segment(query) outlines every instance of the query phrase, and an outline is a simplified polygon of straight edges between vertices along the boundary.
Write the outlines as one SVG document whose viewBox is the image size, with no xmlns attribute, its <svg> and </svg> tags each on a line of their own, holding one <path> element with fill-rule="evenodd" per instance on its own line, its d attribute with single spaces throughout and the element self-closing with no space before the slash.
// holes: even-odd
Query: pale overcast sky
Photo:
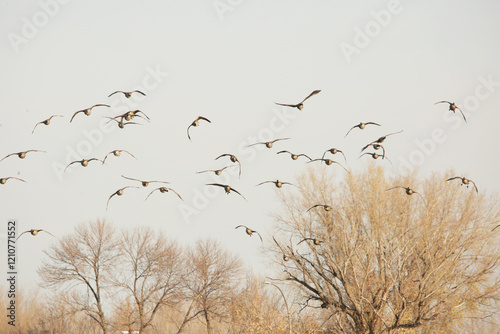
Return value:
<svg viewBox="0 0 500 334">
<path fill-rule="evenodd" d="M 496 191 L 500 185 L 497 153 L 500 94 L 500 1 L 482 1 L 290 1 L 211 0 L 205 1 L 26 1 L 0 0 L 1 61 L 0 102 L 0 156 L 35 148 L 48 153 L 31 153 L 23 160 L 11 156 L 0 163 L 0 177 L 16 176 L 28 183 L 11 180 L 0 186 L 0 219 L 4 224 L 0 242 L 5 253 L 7 219 L 17 219 L 17 232 L 40 227 L 59 237 L 71 232 L 78 223 L 104 218 L 118 226 L 132 227 L 142 224 L 161 229 L 185 245 L 203 236 L 213 236 L 246 260 L 250 268 L 267 275 L 259 240 L 233 228 L 242 223 L 261 232 L 265 243 L 270 241 L 274 224 L 271 215 L 281 207 L 273 185 L 254 186 L 262 181 L 278 179 L 291 182 L 306 167 L 305 160 L 292 161 L 289 156 L 275 154 L 282 149 L 319 158 L 327 148 L 337 147 L 346 153 L 347 167 L 355 171 L 373 160 L 367 157 L 357 160 L 361 146 L 385 134 L 405 130 L 386 141 L 387 155 L 394 165 L 381 161 L 391 173 L 400 174 L 415 166 L 421 175 L 452 168 L 476 181 L 480 191 Z M 19 283 L 26 287 L 37 281 L 36 269 L 45 248 L 57 241 L 45 233 L 34 237 L 26 235 L 18 241 Z M 242 179 L 225 173 L 218 181 L 232 185 L 248 199 L 248 203 L 236 194 L 225 195 L 223 189 L 206 187 L 206 183 L 216 182 L 215 176 L 195 172 L 230 165 L 228 159 L 213 160 L 222 153 L 233 153 L 242 161 Z M 122 197 L 114 196 L 106 212 L 107 197 L 123 186 L 137 185 L 124 179 L 120 175 L 149 180 L 166 180 L 185 199 L 184 203 L 171 193 L 154 193 L 148 201 L 144 200 L 153 187 L 126 190 Z M 120 130 L 115 124 L 103 125 L 104 116 L 114 116 L 133 109 L 141 109 L 151 120 L 134 119 L 143 125 L 129 125 Z M 92 161 L 86 169 L 78 164 L 61 173 L 69 161 L 93 157 L 101 159 L 113 149 L 126 149 L 138 158 L 109 156 L 104 166 Z M 433 105 L 442 99 L 454 102 L 465 111 L 468 122 L 448 110 L 447 104 Z M 321 92 L 307 100 L 303 110 L 277 106 L 273 103 L 297 103 L 318 88 Z M 111 104 L 112 108 L 97 107 L 88 118 L 79 113 L 70 124 L 72 113 L 99 103 Z M 200 114 L 212 121 L 190 130 L 192 141 L 187 140 L 186 128 Z M 250 143 L 288 137 L 269 150 L 259 146 L 247 148 Z M 107 96 L 114 91 L 140 89 L 148 96 L 133 95 L 129 101 L 120 95 Z M 351 126 L 372 120 L 383 126 L 356 129 L 344 138 Z M 48 126 L 39 125 L 32 135 L 34 125 L 54 114 L 63 115 Z"/>
</svg>

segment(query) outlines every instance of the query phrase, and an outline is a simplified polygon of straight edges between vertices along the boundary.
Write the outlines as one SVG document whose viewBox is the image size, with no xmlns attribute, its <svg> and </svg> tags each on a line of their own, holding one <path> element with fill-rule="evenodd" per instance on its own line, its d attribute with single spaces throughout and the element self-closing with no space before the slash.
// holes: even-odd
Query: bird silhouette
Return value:
<svg viewBox="0 0 500 334">
<path fill-rule="evenodd" d="M 319 245 L 324 242 L 323 241 L 313 238 L 306 238 L 302 239 L 299 243 L 296 244 L 298 245 L 304 241 L 310 240 L 313 241 L 314 246 L 315 245 Z"/>
<path fill-rule="evenodd" d="M 74 161 L 67 165 L 64 171 L 65 172 L 69 166 L 70 166 L 75 163 L 80 163 L 83 167 L 87 167 L 89 162 L 92 161 L 100 161 L 101 163 L 105 163 L 101 160 L 96 158 L 91 158 L 89 159 L 85 159 Z"/>
<path fill-rule="evenodd" d="M 230 185 L 226 185 L 215 183 L 209 183 L 211 184 L 206 184 L 212 186 L 216 186 L 224 188 L 224 192 L 225 190 L 226 194 L 228 194 L 232 191 L 238 194 L 242 197 L 247 201 L 245 197 L 239 192 L 235 189 L 229 186 Z"/>
<path fill-rule="evenodd" d="M 284 182 L 277 180 L 275 181 L 265 181 L 258 184 L 255 186 L 259 186 L 263 184 L 269 183 L 273 183 L 277 188 L 281 188 L 282 186 L 286 184 L 291 185 L 297 187 L 297 186 L 293 184 L 288 182 Z"/>
<path fill-rule="evenodd" d="M 198 122 L 201 120 L 203 120 L 209 123 L 211 123 L 211 121 L 206 118 L 202 116 L 199 116 L 188 126 L 187 131 L 188 139 L 192 140 L 191 139 L 189 131 L 191 127 L 195 127 L 199 126 L 200 123 Z"/>
<path fill-rule="evenodd" d="M 387 191 L 392 190 L 398 188 L 404 189 L 406 194 L 410 196 L 414 194 L 416 194 L 420 196 L 424 202 L 425 204 L 425 200 L 422 195 L 409 187 L 398 186 L 394 186 L 396 187 L 393 187 L 385 190 Z"/>
<path fill-rule="evenodd" d="M 275 104 L 288 107 L 292 107 L 297 108 L 300 110 L 304 109 L 303 108 L 303 103 L 308 99 L 314 95 L 315 95 L 322 91 L 320 90 L 316 90 L 312 92 L 312 93 L 299 103 L 297 104 L 285 104 L 277 103 Z"/>
<path fill-rule="evenodd" d="M 215 170 L 206 170 L 198 172 L 196 173 L 198 174 L 202 173 L 211 172 L 216 173 L 214 174 L 218 176 L 221 175 L 223 171 L 227 168 L 232 167 L 237 167 L 233 165 L 234 166 L 226 166 L 221 169 Z"/>
<path fill-rule="evenodd" d="M 472 183 L 476 191 L 476 193 L 478 193 L 478 189 L 474 181 L 471 180 L 464 177 L 457 176 L 448 179 L 445 181 L 452 181 L 450 180 L 460 179 L 462 181 L 461 186 L 464 185 L 468 186 L 466 187 L 468 188 L 470 184 L 471 183 Z"/>
<path fill-rule="evenodd" d="M 358 128 L 362 130 L 365 129 L 366 125 L 374 125 L 381 126 L 380 124 L 373 122 L 365 122 L 367 123 L 360 122 L 360 123 L 354 126 L 348 131 L 344 137 L 346 137 L 353 129 Z"/>
<path fill-rule="evenodd" d="M 17 155 L 20 159 L 24 159 L 26 157 L 27 153 L 32 152 L 39 152 L 46 153 L 45 151 L 37 150 L 28 150 L 26 151 L 18 152 L 9 154 L 1 159 L 0 162 L 7 158 L 11 156 Z"/>
<path fill-rule="evenodd" d="M 308 212 L 312 209 L 318 207 L 323 207 L 324 211 L 328 211 L 327 212 L 332 210 L 332 207 L 329 205 L 321 204 L 317 204 L 309 208 L 306 212 Z"/>
<path fill-rule="evenodd" d="M 287 153 L 291 155 L 291 159 L 293 160 L 297 160 L 300 156 L 303 156 L 307 158 L 311 161 L 312 159 L 308 156 L 305 154 L 294 154 L 288 151 L 284 150 L 283 151 L 277 152 L 277 154 L 286 153 Z"/>
<path fill-rule="evenodd" d="M 236 163 L 236 161 L 239 165 L 239 176 L 241 176 L 241 164 L 237 157 L 231 154 L 223 154 L 214 159 L 216 160 L 222 157 L 227 156 L 229 157 L 231 162 Z"/>
<path fill-rule="evenodd" d="M 112 197 L 116 195 L 119 196 L 123 195 L 125 189 L 130 188 L 135 188 L 139 189 L 139 187 L 131 186 L 127 186 L 122 188 L 121 188 L 116 191 L 110 196 L 109 196 L 106 207 L 106 211 L 108 208 L 109 202 Z"/>
<path fill-rule="evenodd" d="M 74 113 L 70 120 L 71 123 L 73 119 L 76 115 L 80 113 L 84 113 L 87 117 L 88 116 L 90 115 L 93 108 L 96 107 L 101 106 L 110 107 L 109 105 L 105 104 L 96 104 L 89 108 L 80 110 Z"/>
<path fill-rule="evenodd" d="M 260 233 L 255 230 L 253 230 L 244 225 L 240 225 L 234 228 L 237 229 L 241 227 L 244 227 L 245 229 L 246 234 L 250 236 L 252 236 L 253 233 L 254 235 L 254 233 L 258 235 L 262 243 L 263 241 L 263 240 L 260 234 Z"/>
<path fill-rule="evenodd" d="M 327 165 L 337 164 L 342 167 L 342 168 L 348 172 L 348 170 L 343 166 L 339 163 L 330 159 L 314 159 L 306 163 L 309 163 L 317 161 L 322 161 Z"/>
<path fill-rule="evenodd" d="M 37 126 L 41 124 L 48 125 L 50 124 L 52 118 L 57 117 L 64 117 L 61 115 L 53 115 L 48 118 L 40 122 L 36 123 L 36 124 L 33 129 L 32 131 L 32 135 L 33 134 Z"/>
<path fill-rule="evenodd" d="M 375 144 L 380 144 L 384 142 L 387 137 L 396 134 L 398 134 L 404 131 L 402 129 L 401 131 L 393 133 L 383 136 L 368 144 L 364 147 L 363 148 L 361 151 L 362 152 L 367 148 L 372 145 Z"/>
<path fill-rule="evenodd" d="M 54 237 L 54 235 L 47 231 L 42 229 L 30 229 L 32 230 L 28 230 L 21 233 L 16 240 L 17 241 L 22 235 L 26 233 L 30 233 L 31 235 L 35 236 L 40 232 L 45 232 L 49 234 Z"/>
<path fill-rule="evenodd" d="M 138 93 L 144 96 L 146 96 L 147 95 L 138 90 L 135 90 L 130 92 L 120 91 L 116 91 L 110 94 L 108 97 L 110 97 L 115 94 L 120 93 L 124 94 L 126 98 L 130 98 L 133 93 Z"/>
<path fill-rule="evenodd" d="M 249 147 L 261 144 L 265 145 L 268 148 L 272 148 L 274 143 L 278 141 L 291 139 L 289 138 L 280 138 L 272 141 L 266 142 L 260 142 L 249 145 L 246 147 Z"/>
<path fill-rule="evenodd" d="M 162 193 L 166 193 L 170 191 L 171 191 L 175 194 L 182 200 L 183 200 L 181 196 L 174 190 L 171 188 L 163 187 L 159 187 L 161 188 L 157 188 L 151 191 L 147 197 L 146 200 L 150 197 L 152 193 L 158 190 Z"/>
<path fill-rule="evenodd" d="M 4 178 L 0 178 L 0 184 L 4 184 L 8 181 L 6 180 L 13 179 L 18 180 L 26 183 L 26 181 L 22 179 L 15 177 L 8 177 Z"/>
<path fill-rule="evenodd" d="M 375 152 L 373 153 L 366 152 L 362 154 L 358 157 L 358 159 L 365 155 L 369 155 L 372 156 L 373 159 L 378 159 L 380 156 L 383 160 L 384 159 L 388 161 L 392 164 L 393 163 L 389 160 L 390 159 L 386 157 L 384 153 L 384 155 L 379 155 L 379 154 Z"/>
<path fill-rule="evenodd" d="M 344 152 L 336 148 L 333 148 L 326 150 L 323 155 L 322 158 L 323 159 L 328 152 L 334 155 L 338 153 L 341 153 L 343 156 L 346 163 L 347 163 L 347 161 Z"/>
<path fill-rule="evenodd" d="M 143 187 L 147 187 L 150 183 L 161 183 L 168 184 L 171 182 L 161 181 L 145 181 L 133 178 L 127 177 L 123 175 L 121 176 L 124 178 L 130 180 L 141 182 L 141 183 Z"/>
<path fill-rule="evenodd" d="M 463 112 L 454 102 L 444 101 L 440 101 L 435 103 L 435 104 L 446 103 L 450 104 L 449 105 L 449 110 L 454 112 L 455 113 L 457 109 L 459 110 L 463 117 L 465 122 L 467 122 L 466 118 Z"/>
<path fill-rule="evenodd" d="M 103 164 L 104 164 L 107 158 L 110 154 L 112 154 L 117 157 L 119 157 L 121 154 L 121 152 L 124 152 L 128 154 L 134 158 L 137 159 L 134 155 L 129 152 L 125 150 L 113 150 L 107 154 L 103 160 Z"/>
</svg>

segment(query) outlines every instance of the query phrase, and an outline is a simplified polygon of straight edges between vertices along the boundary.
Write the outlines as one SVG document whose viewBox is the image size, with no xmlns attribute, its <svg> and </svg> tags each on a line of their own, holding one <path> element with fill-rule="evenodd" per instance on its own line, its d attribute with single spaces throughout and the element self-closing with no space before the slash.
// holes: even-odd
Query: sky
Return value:
<svg viewBox="0 0 500 334">
<path fill-rule="evenodd" d="M 360 148 L 383 135 L 404 130 L 384 142 L 390 162 L 377 160 L 390 174 L 401 175 L 415 170 L 422 176 L 452 168 L 474 180 L 481 192 L 496 192 L 500 185 L 495 147 L 500 139 L 498 130 L 500 97 L 499 1 L 323 1 L 259 1 L 237 0 L 179 1 L 20 1 L 0 0 L 0 111 L 0 158 L 8 154 L 33 149 L 46 151 L 29 153 L 23 161 L 14 155 L 0 162 L 0 177 L 20 177 L 27 183 L 11 180 L 0 186 L 0 249 L 7 251 L 7 221 L 15 219 L 18 233 L 34 228 L 44 229 L 54 234 L 25 235 L 17 242 L 18 284 L 26 288 L 39 282 L 36 271 L 46 249 L 80 223 L 104 218 L 118 227 L 152 226 L 186 246 L 207 235 L 218 239 L 223 246 L 241 256 L 251 270 L 272 277 L 259 238 L 249 237 L 235 226 L 242 224 L 260 232 L 268 245 L 276 225 L 272 215 L 281 209 L 277 191 L 300 191 L 292 188 L 278 190 L 271 184 L 256 186 L 260 182 L 277 179 L 294 183 L 296 176 L 312 165 L 277 153 L 282 149 L 319 159 L 325 150 L 335 147 L 345 152 L 347 163 L 340 156 L 333 157 L 352 171 L 363 169 L 373 160 L 368 156 L 358 159 Z M 120 176 L 149 180 L 164 180 L 183 197 L 157 191 L 145 202 L 150 191 L 160 186 L 125 190 L 123 197 L 113 196 L 106 211 L 107 198 L 121 187 L 139 185 Z M 135 109 L 143 111 L 151 120 L 133 119 L 141 125 L 129 125 L 122 129 L 104 119 Z M 227 158 L 214 159 L 225 152 L 238 156 L 242 166 L 241 179 L 236 168 L 226 169 L 220 178 L 199 171 L 232 165 Z M 134 155 L 109 156 L 104 165 L 92 161 L 86 168 L 76 164 L 62 172 L 70 161 L 94 157 L 101 159 L 114 149 L 125 149 Z M 303 110 L 278 106 L 274 102 L 296 104 L 315 90 L 322 91 L 305 102 Z M 216 182 L 229 184 L 243 194 L 248 201 L 233 193 L 225 195 L 223 189 L 205 185 Z M 449 112 L 447 104 L 434 104 L 442 100 L 454 102 L 466 113 L 467 124 L 459 113 Z M 108 97 L 113 91 L 139 89 L 147 96 L 133 95 L 129 100 L 119 94 Z M 112 107 L 95 107 L 89 117 L 79 113 L 70 124 L 72 114 L 100 102 Z M 190 129 L 191 142 L 185 130 L 200 115 L 212 121 Z M 343 137 L 353 125 L 369 121 L 381 124 L 354 131 Z M 246 145 L 287 137 L 270 148 Z M 57 113 L 49 126 L 35 124 Z"/>
</svg>

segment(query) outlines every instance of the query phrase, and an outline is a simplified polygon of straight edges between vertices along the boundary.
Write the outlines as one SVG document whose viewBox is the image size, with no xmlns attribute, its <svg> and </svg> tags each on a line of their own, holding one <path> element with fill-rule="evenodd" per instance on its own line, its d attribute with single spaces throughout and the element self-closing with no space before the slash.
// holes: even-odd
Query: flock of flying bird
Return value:
<svg viewBox="0 0 500 334">
<path fill-rule="evenodd" d="M 388 137 L 402 132 L 402 130 L 381 137 L 369 143 L 362 148 L 358 159 L 368 154 L 374 159 L 380 158 L 388 161 L 392 164 L 386 155 L 386 150 L 382 144 Z M 313 159 L 304 153 L 296 154 L 286 150 L 280 150 L 277 154 L 288 153 L 293 161 L 303 157 L 308 160 L 307 163 L 322 162 L 328 165 L 336 164 L 348 171 L 340 162 L 325 157 L 327 153 L 335 155 L 340 153 L 343 157 L 344 162 L 348 163 L 344 152 L 336 148 L 330 148 L 324 152 L 321 158 Z M 113 117 L 103 116 L 113 122 L 121 129 L 130 124 L 140 124 L 131 120 L 138 118 L 150 121 L 149 117 L 140 110 L 134 110 Z M 118 157 L 124 152 L 133 158 L 137 158 L 131 153 L 121 149 L 116 149 L 105 155 L 103 159 L 91 158 L 73 161 L 66 166 L 65 171 L 74 164 L 79 164 L 84 167 L 88 166 L 90 162 L 95 161 L 105 165 L 107 158 L 111 155 Z M 77 111 L 73 114 L 69 122 L 73 121 L 79 113 L 90 116 L 94 108 L 101 107 L 111 108 L 109 104 L 96 104 L 88 108 Z M 321 91 L 316 89 L 298 104 L 291 104 L 275 103 L 279 106 L 296 108 L 301 111 L 304 107 L 304 102 Z M 147 196 L 146 200 L 155 192 L 165 193 L 172 192 L 182 201 L 181 195 L 171 188 L 166 186 L 162 186 L 152 190 Z M 200 126 L 200 121 L 212 123 L 207 117 L 199 116 L 187 127 L 187 137 L 191 141 L 190 128 Z M 246 199 L 241 193 L 229 185 L 218 183 L 210 183 L 206 185 L 223 188 L 226 194 L 233 192 Z M 350 128 L 344 137 L 346 137 L 356 128 L 363 130 L 368 126 L 382 126 L 374 122 L 361 122 Z M 28 150 L 20 152 L 12 153 L 2 158 L 0 162 L 9 157 L 16 156 L 21 159 L 25 159 L 28 153 L 34 152 L 47 153 L 41 150 Z M 111 199 L 116 196 L 122 196 L 125 190 L 131 188 L 139 189 L 139 186 L 125 186 L 112 193 L 108 198 L 106 205 L 107 210 Z M 148 187 L 150 183 L 170 184 L 166 181 L 146 181 L 122 175 L 124 179 L 140 183 L 144 187 Z M 228 158 L 231 163 L 237 164 L 241 178 L 241 163 L 234 154 L 223 154 L 214 159 Z M 461 176 L 455 176 L 445 181 L 460 180 L 462 185 L 473 185 L 476 192 L 478 192 L 476 184 L 471 180 Z M 423 199 L 422 195 L 408 186 L 397 185 L 386 190 L 403 189 L 407 195 L 417 194 Z M 263 145 L 270 150 L 277 141 L 285 141 L 291 138 L 279 138 L 272 141 L 255 143 L 248 146 Z M 138 90 L 128 91 L 118 91 L 111 93 L 108 97 L 121 93 L 128 99 L 134 94 L 147 95 Z M 260 182 L 257 186 L 272 183 L 279 189 L 284 185 L 296 186 L 291 183 L 276 180 Z M 464 112 L 454 103 L 447 101 L 440 101 L 435 104 L 448 103 L 450 111 L 455 113 L 458 109 L 466 122 Z M 62 115 L 54 115 L 35 124 L 32 135 L 39 125 L 50 125 L 52 118 L 65 117 Z M 225 169 L 236 166 L 236 165 L 229 165 L 220 169 L 214 170 L 204 170 L 197 173 L 213 173 L 219 177 Z M 263 240 L 259 232 L 244 225 L 239 225 L 235 229 L 242 227 L 249 236 L 256 234 Z M 21 233 L 16 240 L 24 234 L 29 233 L 34 236 L 41 232 L 45 232 L 53 236 L 50 232 L 40 229 L 31 229 Z M 326 211 L 332 211 L 332 206 L 320 203 L 312 206 L 307 212 L 318 207 Z M 311 241 L 313 245 L 320 245 L 323 241 L 311 237 L 302 239 L 298 244 L 307 241 Z M 26 182 L 22 179 L 10 176 L 0 178 L 0 185 L 4 184 L 11 179 Z M 374 152 L 365 152 L 369 147 L 373 148 Z M 284 255 L 285 261 L 289 259 Z M 378 153 L 381 149 L 383 153 Z"/>
</svg>

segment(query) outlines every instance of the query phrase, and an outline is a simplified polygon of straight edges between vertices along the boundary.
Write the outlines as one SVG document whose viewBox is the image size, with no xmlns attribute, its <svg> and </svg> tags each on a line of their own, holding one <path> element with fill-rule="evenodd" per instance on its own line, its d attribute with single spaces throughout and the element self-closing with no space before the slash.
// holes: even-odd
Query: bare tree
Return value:
<svg viewBox="0 0 500 334">
<path fill-rule="evenodd" d="M 125 293 L 127 302 L 121 305 L 126 305 L 127 323 L 122 324 L 131 329 L 136 322 L 136 329 L 141 333 L 152 324 L 155 316 L 162 306 L 173 306 L 179 299 L 184 269 L 182 261 L 182 252 L 176 243 L 167 239 L 163 233 L 159 233 L 148 227 L 139 227 L 132 230 L 124 230 L 121 235 L 121 242 L 119 247 L 121 264 L 120 270 L 114 273 L 114 283 Z M 133 299 L 134 305 L 130 305 L 129 298 Z"/>
<path fill-rule="evenodd" d="M 499 200 L 444 181 L 448 175 L 436 174 L 421 181 L 412 176 L 404 178 L 387 178 L 383 170 L 372 166 L 364 172 L 348 175 L 344 182 L 335 182 L 333 176 L 323 169 L 308 170 L 300 180 L 302 192 L 296 195 L 281 195 L 286 211 L 278 217 L 281 234 L 275 248 L 285 279 L 294 283 L 302 294 L 304 307 L 319 308 L 330 311 L 329 329 L 334 332 L 353 333 L 393 333 L 405 329 L 414 329 L 456 319 L 488 317 L 496 311 L 494 303 L 500 296 L 500 281 L 497 276 L 500 257 L 492 228 L 500 219 Z M 411 195 L 403 189 L 386 190 L 395 186 L 410 187 L 419 193 Z"/>
<path fill-rule="evenodd" d="M 38 271 L 45 287 L 67 289 L 72 291 L 68 296 L 76 311 L 82 311 L 99 325 L 103 333 L 107 333 L 108 323 L 105 316 L 102 297 L 103 293 L 106 288 L 105 284 L 109 281 L 110 273 L 116 263 L 118 246 L 114 228 L 107 222 L 98 220 L 93 222 L 79 224 L 75 229 L 74 233 L 59 239 L 58 243 L 51 246 L 45 253 L 46 257 Z M 75 289 L 82 286 L 81 290 Z"/>
<path fill-rule="evenodd" d="M 191 320 L 201 317 L 205 322 L 206 327 L 209 334 L 213 332 L 212 319 L 223 319 L 227 314 L 227 306 L 231 298 L 231 294 L 235 292 L 238 284 L 238 279 L 242 273 L 242 264 L 240 259 L 228 251 L 223 249 L 217 241 L 213 239 L 205 239 L 197 241 L 195 245 L 187 251 L 186 264 L 188 271 L 186 278 L 187 301 L 189 305 L 183 320 L 178 329 L 178 333 L 182 332 Z"/>
</svg>

